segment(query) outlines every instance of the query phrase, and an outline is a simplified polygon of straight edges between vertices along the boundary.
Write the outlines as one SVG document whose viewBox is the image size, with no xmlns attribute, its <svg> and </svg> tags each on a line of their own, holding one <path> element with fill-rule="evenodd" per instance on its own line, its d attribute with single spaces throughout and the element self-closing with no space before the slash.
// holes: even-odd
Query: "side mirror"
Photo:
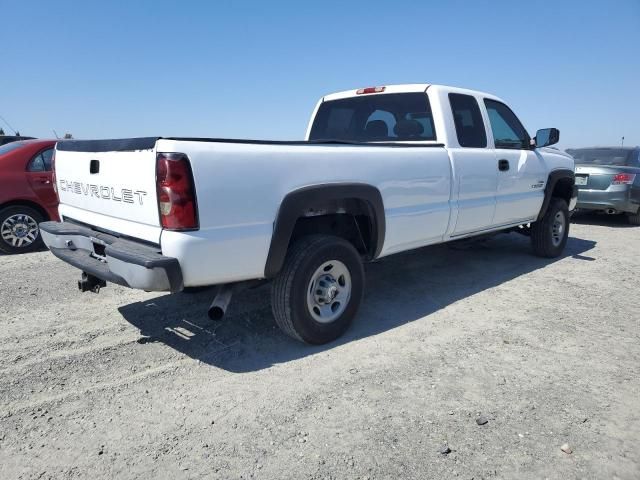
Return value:
<svg viewBox="0 0 640 480">
<path fill-rule="evenodd" d="M 535 144 L 536 148 L 544 147 L 558 143 L 560 138 L 560 133 L 558 129 L 554 128 L 548 128 L 544 129 L 541 129 L 537 131 L 535 139 Z"/>
</svg>

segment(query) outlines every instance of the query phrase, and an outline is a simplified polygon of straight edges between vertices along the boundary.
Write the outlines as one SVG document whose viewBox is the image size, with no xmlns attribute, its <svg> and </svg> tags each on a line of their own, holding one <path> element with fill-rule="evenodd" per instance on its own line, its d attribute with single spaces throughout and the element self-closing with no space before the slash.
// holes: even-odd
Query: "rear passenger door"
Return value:
<svg viewBox="0 0 640 480">
<path fill-rule="evenodd" d="M 487 229 L 492 226 L 496 207 L 497 169 L 494 151 L 488 147 L 487 135 L 481 111 L 476 97 L 467 94 L 449 93 L 448 98 L 454 122 L 457 139 L 452 139 L 449 143 L 449 151 L 454 167 L 454 191 L 452 196 L 457 202 L 457 218 L 451 236 L 458 236 Z"/>
<path fill-rule="evenodd" d="M 40 152 L 31 159 L 27 165 L 26 174 L 29 184 L 42 205 L 49 207 L 53 206 L 57 204 L 57 196 L 52 183 L 52 174 L 51 161 L 53 154 L 53 146 Z"/>
<path fill-rule="evenodd" d="M 498 176 L 494 224 L 500 226 L 530 220 L 537 216 L 543 201 L 547 170 L 544 165 L 542 156 L 530 147 L 530 137 L 522 124 L 508 106 L 498 101 L 491 99 L 483 99 L 489 120 L 498 168 Z"/>
</svg>

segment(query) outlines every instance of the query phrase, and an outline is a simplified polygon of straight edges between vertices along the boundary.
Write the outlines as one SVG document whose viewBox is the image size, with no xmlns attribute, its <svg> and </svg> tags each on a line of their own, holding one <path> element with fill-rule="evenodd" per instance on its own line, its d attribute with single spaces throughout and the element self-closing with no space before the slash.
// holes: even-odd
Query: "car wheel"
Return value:
<svg viewBox="0 0 640 480">
<path fill-rule="evenodd" d="M 44 220 L 41 214 L 32 208 L 26 206 L 16 205 L 0 209 L 0 251 L 7 254 L 13 254 L 30 252 L 42 248 L 43 244 L 39 229 L 39 224 Z"/>
<path fill-rule="evenodd" d="M 629 223 L 633 225 L 640 225 L 640 207 L 639 210 L 634 214 L 627 214 L 627 218 Z"/>
<path fill-rule="evenodd" d="M 531 239 L 534 253 L 538 256 L 549 258 L 554 258 L 560 256 L 563 251 L 567 241 L 569 232 L 569 214 L 567 204 L 565 200 L 558 198 L 553 198 L 543 218 L 531 224 Z"/>
<path fill-rule="evenodd" d="M 272 310 L 277 324 L 283 332 L 295 339 L 311 344 L 323 344 L 338 338 L 347 330 L 356 314 L 361 303 L 364 290 L 364 268 L 359 254 L 352 244 L 341 238 L 327 235 L 313 235 L 301 239 L 294 244 L 287 256 L 282 270 L 273 282 L 271 294 Z"/>
</svg>

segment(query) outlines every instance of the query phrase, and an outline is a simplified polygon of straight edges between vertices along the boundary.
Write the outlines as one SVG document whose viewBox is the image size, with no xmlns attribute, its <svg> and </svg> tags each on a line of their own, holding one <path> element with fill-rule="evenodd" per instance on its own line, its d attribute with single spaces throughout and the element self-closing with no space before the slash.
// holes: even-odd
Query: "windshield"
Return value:
<svg viewBox="0 0 640 480">
<path fill-rule="evenodd" d="M 637 166 L 637 162 L 634 157 L 635 150 L 618 148 L 596 148 L 592 149 L 569 149 L 565 151 L 573 156 L 577 164 L 582 164 L 621 166 Z"/>
<path fill-rule="evenodd" d="M 20 141 L 16 141 L 14 142 L 8 143 L 4 145 L 0 146 L 0 156 L 22 147 L 25 143 L 26 142 Z"/>
<path fill-rule="evenodd" d="M 311 129 L 309 140 L 336 140 L 362 142 L 375 141 L 415 141 L 436 140 L 433 118 L 428 99 L 424 92 L 411 93 L 367 95 L 323 102 L 318 110 Z"/>
</svg>

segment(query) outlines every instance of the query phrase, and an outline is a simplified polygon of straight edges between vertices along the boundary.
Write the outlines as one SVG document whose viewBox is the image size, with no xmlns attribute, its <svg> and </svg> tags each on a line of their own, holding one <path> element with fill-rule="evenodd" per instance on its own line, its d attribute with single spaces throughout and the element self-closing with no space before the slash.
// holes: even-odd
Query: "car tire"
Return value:
<svg viewBox="0 0 640 480">
<path fill-rule="evenodd" d="M 352 244 L 341 238 L 327 235 L 312 235 L 300 239 L 291 248 L 285 260 L 284 266 L 272 284 L 271 297 L 272 308 L 276 323 L 284 333 L 293 338 L 309 344 L 325 344 L 338 338 L 349 328 L 361 304 L 364 291 L 364 269 L 360 255 Z"/>
<path fill-rule="evenodd" d="M 570 221 L 568 207 L 566 201 L 560 198 L 552 198 L 543 218 L 531 224 L 531 239 L 534 252 L 537 256 L 548 258 L 555 258 L 561 255 L 565 247 L 568 238 Z"/>
<path fill-rule="evenodd" d="M 7 254 L 15 254 L 31 252 L 42 248 L 43 244 L 39 229 L 39 225 L 44 219 L 40 213 L 31 207 L 20 205 L 13 205 L 0 210 L 0 252 Z"/>
<path fill-rule="evenodd" d="M 629 213 L 628 212 L 627 217 L 629 224 L 634 225 L 640 225 L 640 207 L 639 210 L 634 214 Z"/>
</svg>

